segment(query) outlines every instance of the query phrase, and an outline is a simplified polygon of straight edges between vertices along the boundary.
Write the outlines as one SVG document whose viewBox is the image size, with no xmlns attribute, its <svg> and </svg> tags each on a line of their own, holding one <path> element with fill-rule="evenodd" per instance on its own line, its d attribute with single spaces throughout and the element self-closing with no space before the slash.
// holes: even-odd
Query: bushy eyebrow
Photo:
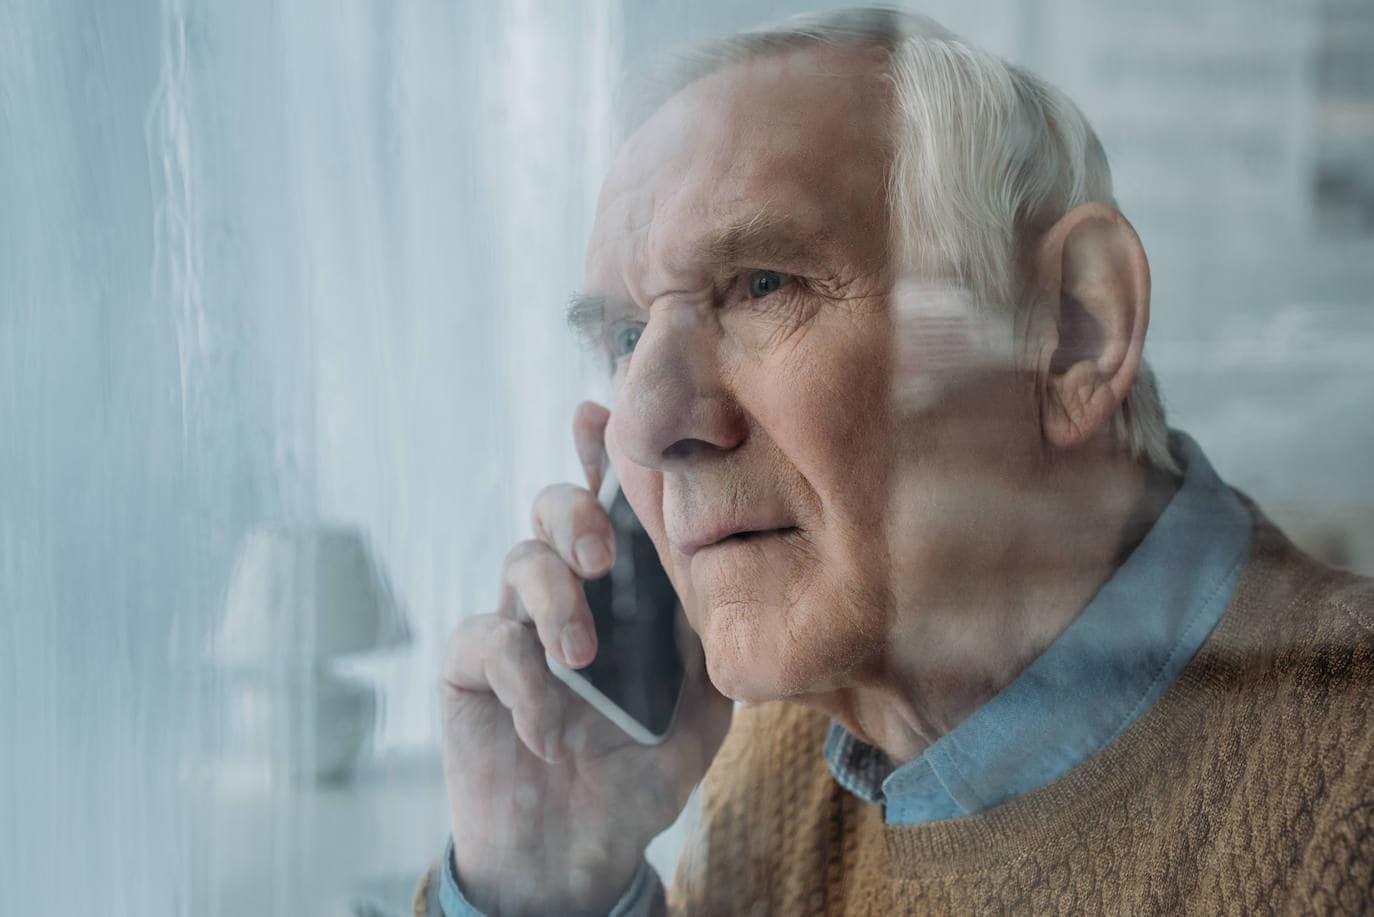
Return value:
<svg viewBox="0 0 1374 917">
<path fill-rule="evenodd" d="M 805 270 L 817 264 L 820 251 L 826 244 L 825 233 L 805 227 L 792 218 L 761 210 L 752 216 L 732 222 L 694 246 L 696 256 L 709 265 L 753 265 L 780 269 Z"/>
<path fill-rule="evenodd" d="M 688 248 L 686 261 L 705 272 L 714 273 L 724 268 L 750 266 L 813 275 L 823 273 L 822 252 L 827 242 L 825 233 L 805 227 L 792 218 L 761 210 L 749 217 L 736 220 L 703 237 Z M 606 297 L 598 294 L 577 293 L 571 297 L 566 309 L 566 320 L 575 337 L 585 346 L 597 346 L 601 341 L 610 305 Z"/>
<path fill-rule="evenodd" d="M 584 346 L 591 347 L 598 344 L 603 333 L 606 314 L 606 298 L 600 295 L 577 293 L 571 297 L 566 308 L 566 321 L 575 338 Z"/>
</svg>

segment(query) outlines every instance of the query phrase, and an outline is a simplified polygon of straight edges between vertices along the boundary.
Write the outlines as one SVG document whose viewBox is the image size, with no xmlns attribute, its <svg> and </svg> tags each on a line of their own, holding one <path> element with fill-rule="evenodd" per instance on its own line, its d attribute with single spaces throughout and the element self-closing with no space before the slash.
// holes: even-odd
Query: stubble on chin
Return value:
<svg viewBox="0 0 1374 917">
<path fill-rule="evenodd" d="M 735 600 L 709 608 L 701 625 L 708 672 L 717 690 L 734 700 L 753 703 L 802 698 L 841 691 L 861 681 L 885 658 L 890 608 L 882 595 L 852 588 L 835 587 L 828 590 L 814 588 L 800 601 L 788 606 Z"/>
</svg>

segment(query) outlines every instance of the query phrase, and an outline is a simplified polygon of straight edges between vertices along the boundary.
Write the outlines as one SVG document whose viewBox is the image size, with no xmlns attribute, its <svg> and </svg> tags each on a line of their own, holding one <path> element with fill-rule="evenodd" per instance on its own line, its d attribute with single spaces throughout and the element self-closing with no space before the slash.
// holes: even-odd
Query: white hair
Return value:
<svg viewBox="0 0 1374 917">
<path fill-rule="evenodd" d="M 893 90 L 894 154 L 889 179 L 890 222 L 896 249 L 908 261 L 900 268 L 968 290 L 977 302 L 993 307 L 1028 302 L 1021 263 L 1043 232 L 1073 208 L 1092 201 L 1115 207 L 1109 166 L 1102 145 L 1081 110 L 1063 93 L 1027 71 L 969 45 L 932 20 L 910 12 L 864 7 L 794 17 L 773 28 L 729 35 L 688 53 L 658 80 L 637 80 L 635 96 L 622 98 L 622 130 L 633 130 L 677 90 L 733 62 L 811 45 L 873 47 L 886 51 Z M 1169 449 L 1165 413 L 1152 369 L 1143 360 L 1138 376 L 1112 421 L 1115 438 L 1135 457 L 1177 475 L 1179 468 Z"/>
</svg>

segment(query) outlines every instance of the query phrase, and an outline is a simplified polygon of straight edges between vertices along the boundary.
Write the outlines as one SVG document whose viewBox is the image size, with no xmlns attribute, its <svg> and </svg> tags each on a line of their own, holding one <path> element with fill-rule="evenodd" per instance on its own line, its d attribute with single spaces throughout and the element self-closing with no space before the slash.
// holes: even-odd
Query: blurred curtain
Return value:
<svg viewBox="0 0 1374 917">
<path fill-rule="evenodd" d="M 609 141 L 608 76 L 618 64 L 614 11 L 608 3 L 406 3 L 0 0 L 0 913 L 55 915 L 220 914 L 222 877 L 240 853 L 215 827 L 233 800 L 217 797 L 216 774 L 225 742 L 220 674 L 206 655 L 240 538 L 262 522 L 353 524 L 367 532 L 411 622 L 411 652 L 377 665 L 386 713 L 376 730 L 376 753 L 435 743 L 436 679 L 445 636 L 458 615 L 490 608 L 504 548 L 526 533 L 529 500 L 539 485 L 578 474 L 569 436 L 572 406 L 597 389 L 561 322 L 562 304 L 580 281 L 581 251 Z M 293 849 L 327 841 L 266 820 L 253 830 L 280 865 L 262 884 L 289 885 Z"/>
</svg>

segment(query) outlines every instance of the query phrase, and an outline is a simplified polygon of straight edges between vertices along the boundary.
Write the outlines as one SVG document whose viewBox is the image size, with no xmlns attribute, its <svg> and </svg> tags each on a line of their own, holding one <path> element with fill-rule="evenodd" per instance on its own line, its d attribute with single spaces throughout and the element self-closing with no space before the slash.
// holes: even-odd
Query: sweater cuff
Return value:
<svg viewBox="0 0 1374 917">
<path fill-rule="evenodd" d="M 609 917 L 648 917 L 652 914 L 654 902 L 661 892 L 661 881 L 656 873 L 643 858 L 627 889 L 610 912 Z M 459 886 L 453 860 L 453 840 L 450 834 L 439 869 L 438 901 L 444 917 L 487 917 L 467 900 Z"/>
</svg>

